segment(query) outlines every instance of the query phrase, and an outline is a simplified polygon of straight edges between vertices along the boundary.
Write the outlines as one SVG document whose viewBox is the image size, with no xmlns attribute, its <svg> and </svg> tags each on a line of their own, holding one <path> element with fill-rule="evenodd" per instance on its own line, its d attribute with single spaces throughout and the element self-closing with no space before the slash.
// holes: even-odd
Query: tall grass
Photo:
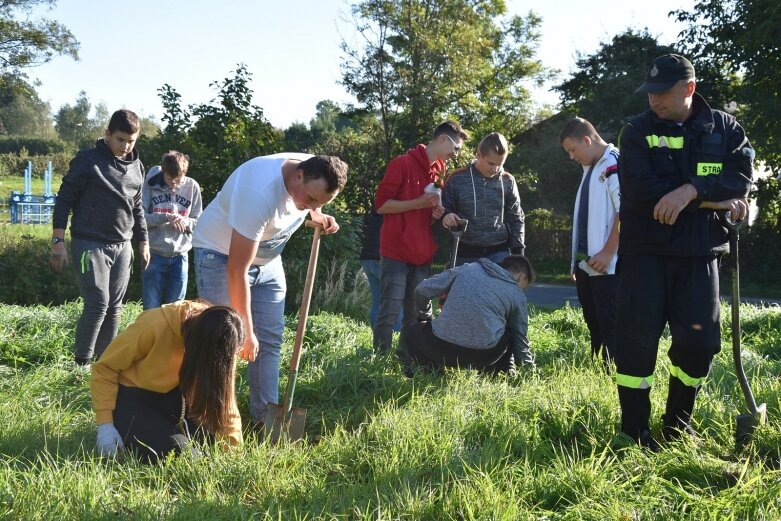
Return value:
<svg viewBox="0 0 781 521">
<path fill-rule="evenodd" d="M 70 360 L 72 337 L 81 308 L 78 300 L 59 306 L 0 306 L 0 519 L 536 519 L 715 519 L 781 519 L 781 380 L 781 311 L 742 306 L 744 359 L 758 402 L 768 403 L 770 424 L 758 430 L 753 444 L 740 452 L 733 447 L 734 415 L 746 411 L 729 356 L 729 320 L 723 322 L 723 347 L 698 401 L 695 422 L 703 441 L 672 443 L 656 456 L 634 448 L 619 452 L 609 449 L 619 418 L 614 384 L 588 356 L 587 332 L 577 309 L 533 310 L 530 333 L 540 370 L 510 378 L 486 378 L 466 370 L 402 377 L 395 359 L 371 354 L 371 331 L 364 322 L 370 298 L 364 276 L 347 262 L 321 263 L 309 326 L 295 403 L 309 410 L 306 443 L 270 446 L 248 432 L 245 446 L 227 453 L 206 446 L 204 459 L 176 458 L 155 466 L 101 461 L 94 454 L 94 426 L 89 397 L 89 376 L 73 370 Z M 13 252 L 0 258 L 10 303 L 40 293 L 76 298 L 72 288 L 47 271 L 49 226 L 0 229 L 0 249 Z M 668 335 L 661 342 L 656 385 L 652 392 L 654 429 L 657 433 L 666 392 Z M 303 261 L 289 268 L 291 312 L 295 312 L 306 265 Z M 241 412 L 248 418 L 246 366 L 241 364 L 237 383 Z M 296 319 L 289 317 L 285 336 L 282 387 Z M 0 196 L 20 187 L 21 179 L 1 178 Z M 123 327 L 141 311 L 133 301 L 124 310 Z M 555 277 L 562 267 L 547 262 L 543 275 Z M 309 244 L 302 239 L 303 260 Z"/>
<path fill-rule="evenodd" d="M 295 404 L 308 409 L 307 442 L 272 446 L 249 434 L 243 447 L 227 452 L 206 446 L 203 459 L 183 457 L 149 467 L 132 461 L 107 463 L 94 457 L 94 423 L 88 397 L 89 377 L 71 369 L 68 359 L 79 303 L 58 307 L 25 308 L 0 306 L 0 447 L 0 518 L 13 519 L 472 519 L 668 520 L 673 519 L 781 519 L 780 420 L 781 311 L 743 306 L 746 363 L 758 401 L 768 403 L 771 423 L 758 431 L 754 444 L 739 452 L 733 447 L 734 415 L 745 410 L 732 369 L 728 349 L 729 324 L 723 326 L 725 350 L 717 356 L 712 374 L 701 394 L 695 416 L 703 441 L 671 443 L 658 455 L 633 448 L 616 452 L 609 449 L 619 418 L 614 384 L 588 356 L 587 332 L 577 309 L 532 310 L 530 332 L 540 369 L 513 377 L 489 378 L 463 370 L 404 378 L 394 358 L 371 354 L 371 331 L 364 322 L 324 312 L 310 317 Z M 663 339 L 653 395 L 653 430 L 658 430 L 665 394 L 667 337 Z M 237 385 L 242 413 L 247 415 L 246 367 L 241 363 Z M 294 336 L 295 318 L 290 317 L 285 335 L 282 374 Z M 125 325 L 141 310 L 134 303 L 125 309 Z"/>
</svg>

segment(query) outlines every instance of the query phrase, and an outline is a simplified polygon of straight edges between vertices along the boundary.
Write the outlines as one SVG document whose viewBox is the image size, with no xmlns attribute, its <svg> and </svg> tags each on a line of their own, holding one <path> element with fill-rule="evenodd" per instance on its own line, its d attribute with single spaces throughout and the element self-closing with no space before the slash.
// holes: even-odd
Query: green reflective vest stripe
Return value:
<svg viewBox="0 0 781 521">
<path fill-rule="evenodd" d="M 700 385 L 705 381 L 706 377 L 702 377 L 698 378 L 692 377 L 687 374 L 680 368 L 676 366 L 672 365 L 670 368 L 670 374 L 680 380 L 686 385 L 690 387 L 696 387 Z"/>
<path fill-rule="evenodd" d="M 684 149 L 684 137 L 680 136 L 676 137 L 672 136 L 667 136 L 649 135 L 645 137 L 649 147 L 653 148 L 656 147 L 674 149 Z"/>
<path fill-rule="evenodd" d="M 697 163 L 697 175 L 699 176 L 716 175 L 720 174 L 722 169 L 723 165 L 722 163 Z"/>
<path fill-rule="evenodd" d="M 615 379 L 617 385 L 637 389 L 645 389 L 650 388 L 653 383 L 654 378 L 654 374 L 644 377 L 639 377 L 621 374 L 622 373 L 616 373 Z"/>
</svg>

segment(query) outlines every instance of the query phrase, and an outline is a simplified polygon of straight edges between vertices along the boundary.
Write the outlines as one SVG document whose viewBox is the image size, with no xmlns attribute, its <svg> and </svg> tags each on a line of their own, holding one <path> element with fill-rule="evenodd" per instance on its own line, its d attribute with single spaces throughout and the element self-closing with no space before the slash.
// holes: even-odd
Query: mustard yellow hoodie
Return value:
<svg viewBox="0 0 781 521">
<path fill-rule="evenodd" d="M 134 387 L 165 394 L 179 385 L 179 375 L 184 353 L 184 343 L 181 332 L 182 322 L 196 310 L 203 309 L 207 305 L 189 301 L 181 301 L 143 312 L 128 328 L 114 339 L 97 362 L 92 365 L 91 391 L 94 412 L 98 424 L 113 422 L 113 412 L 115 408 L 118 384 L 128 387 Z M 231 405 L 230 424 L 223 433 L 216 433 L 233 446 L 242 443 L 241 419 L 234 399 Z"/>
</svg>

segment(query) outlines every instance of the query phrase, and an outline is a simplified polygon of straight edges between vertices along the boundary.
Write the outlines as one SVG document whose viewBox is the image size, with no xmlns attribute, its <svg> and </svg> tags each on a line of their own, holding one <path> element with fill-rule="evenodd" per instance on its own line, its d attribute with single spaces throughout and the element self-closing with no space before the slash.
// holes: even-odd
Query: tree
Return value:
<svg viewBox="0 0 781 521">
<path fill-rule="evenodd" d="M 50 10 L 56 4 L 56 0 L 0 0 L 0 70 L 15 70 L 48 62 L 56 55 L 66 55 L 78 60 L 79 44 L 71 32 L 63 25 L 56 21 L 43 18 L 32 21 L 29 17 L 34 10 L 42 6 Z"/>
<path fill-rule="evenodd" d="M 778 38 L 778 29 L 781 25 L 781 4 L 773 0 L 703 0 L 696 3 L 692 11 L 674 11 L 679 21 L 689 22 L 689 26 L 680 35 L 687 52 L 700 60 L 715 64 L 742 79 L 736 93 L 737 110 L 741 122 L 747 130 L 760 157 L 775 174 L 781 172 L 781 94 L 779 79 L 781 75 L 781 43 Z"/>
<path fill-rule="evenodd" d="M 531 81 L 543 82 L 546 73 L 539 61 L 533 59 L 540 19 L 531 12 L 525 19 L 516 15 L 508 18 L 504 0 L 363 0 L 351 6 L 352 22 L 363 42 L 359 47 L 343 40 L 341 47 L 346 56 L 342 69 L 342 82 L 364 109 L 377 114 L 383 130 L 382 153 L 386 161 L 405 147 L 427 141 L 434 126 L 444 118 L 452 117 L 479 134 L 488 130 L 500 130 L 511 135 L 528 124 L 531 101 L 526 85 Z"/>
<path fill-rule="evenodd" d="M 252 91 L 249 87 L 251 76 L 245 65 L 240 64 L 233 75 L 210 85 L 217 90 L 217 97 L 208 103 L 191 105 L 186 108 L 181 107 L 181 97 L 171 85 L 164 85 L 159 91 L 165 112 L 162 118 L 165 126 L 157 138 L 141 140 L 145 157 L 159 158 L 166 150 L 175 149 L 190 155 L 190 175 L 198 181 L 202 188 L 205 203 L 209 202 L 219 190 L 230 173 L 242 163 L 256 156 L 277 152 L 283 136 L 264 118 L 262 108 L 252 104 Z"/>
<path fill-rule="evenodd" d="M 89 116 L 91 109 L 91 104 L 85 91 L 81 91 L 76 101 L 73 105 L 67 104 L 61 106 L 54 117 L 56 130 L 63 141 L 80 146 L 91 128 L 91 121 Z M 91 135 L 89 141 L 92 141 Z"/>
<path fill-rule="evenodd" d="M 676 51 L 672 47 L 660 44 L 646 29 L 639 31 L 630 28 L 616 35 L 608 42 L 603 42 L 595 53 L 588 55 L 577 52 L 576 70 L 570 77 L 554 88 L 560 95 L 561 102 L 565 110 L 579 115 L 591 121 L 608 141 L 615 139 L 623 123 L 630 117 L 648 108 L 648 101 L 646 96 L 634 93 L 642 82 L 651 61 L 658 56 Z"/>
<path fill-rule="evenodd" d="M 33 85 L 27 82 L 24 75 L 6 72 L 0 76 L 0 133 L 10 136 L 47 139 L 54 136 L 50 105 L 40 99 Z"/>
</svg>

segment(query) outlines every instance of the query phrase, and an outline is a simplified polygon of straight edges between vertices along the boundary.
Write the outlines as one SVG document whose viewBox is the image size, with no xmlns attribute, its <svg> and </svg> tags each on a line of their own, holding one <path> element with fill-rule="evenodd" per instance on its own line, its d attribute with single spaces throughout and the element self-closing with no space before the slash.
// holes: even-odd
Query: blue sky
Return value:
<svg viewBox="0 0 781 521">
<path fill-rule="evenodd" d="M 58 0 L 56 8 L 45 15 L 66 25 L 81 43 L 79 63 L 61 56 L 28 72 L 43 83 L 38 89 L 42 98 L 49 101 L 55 111 L 64 103 L 73 103 L 82 89 L 93 103 L 104 102 L 110 112 L 125 107 L 159 120 L 162 110 L 156 90 L 167 82 L 181 94 L 185 103 L 203 103 L 215 97 L 209 83 L 229 76 L 238 63 L 245 63 L 253 74 L 254 101 L 276 127 L 284 128 L 294 121 L 309 122 L 320 99 L 348 102 L 352 99 L 339 84 L 342 55 L 339 46 L 342 36 L 351 41 L 352 27 L 344 21 L 350 5 L 344 0 L 136 0 L 132 2 L 86 2 L 82 0 Z M 508 9 L 516 15 L 535 11 L 544 20 L 538 55 L 545 65 L 561 70 L 564 76 L 573 69 L 576 51 L 590 53 L 626 27 L 647 28 L 665 44 L 674 41 L 681 27 L 666 15 L 671 10 L 691 7 L 694 0 L 660 0 L 599 3 L 579 0 L 550 0 L 546 2 L 507 0 Z M 538 103 L 556 103 L 557 97 L 545 88 L 534 91 Z"/>
</svg>

